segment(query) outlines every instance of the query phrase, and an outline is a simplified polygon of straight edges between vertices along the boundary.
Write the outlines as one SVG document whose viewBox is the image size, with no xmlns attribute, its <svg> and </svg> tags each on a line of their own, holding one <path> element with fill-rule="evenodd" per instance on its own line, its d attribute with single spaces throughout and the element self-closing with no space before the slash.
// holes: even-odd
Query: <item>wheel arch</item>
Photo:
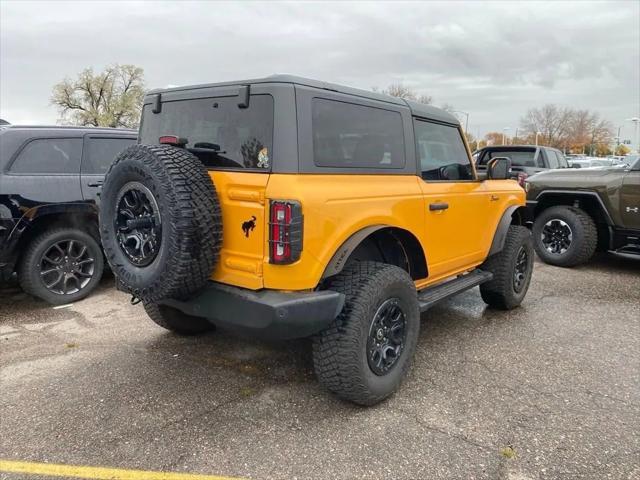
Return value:
<svg viewBox="0 0 640 480">
<path fill-rule="evenodd" d="M 15 227 L 12 234 L 18 247 L 18 253 L 15 264 L 18 265 L 22 259 L 27 246 L 36 237 L 49 229 L 63 227 L 75 228 L 89 234 L 100 244 L 97 207 L 93 204 L 73 203 L 75 204 L 54 204 L 38 206 L 28 210 Z"/>
<path fill-rule="evenodd" d="M 510 225 L 517 225 L 530 227 L 532 220 L 531 216 L 528 210 L 525 206 L 517 205 L 512 205 L 505 210 L 497 226 L 487 257 L 491 256 L 503 250 Z"/>
<path fill-rule="evenodd" d="M 545 210 L 551 207 L 558 206 L 571 206 L 585 211 L 595 222 L 598 233 L 599 250 L 607 250 L 613 242 L 613 227 L 615 223 L 599 195 L 594 192 L 570 192 L 559 190 L 548 190 L 542 192 L 537 196 L 534 211 L 534 218 L 536 218 Z"/>
<path fill-rule="evenodd" d="M 351 235 L 335 252 L 324 270 L 321 280 L 331 277 L 341 272 L 350 260 L 356 259 L 361 260 L 372 260 L 395 265 L 407 271 L 414 280 L 428 277 L 428 268 L 425 253 L 419 240 L 411 231 L 402 228 L 384 224 L 365 227 Z"/>
</svg>

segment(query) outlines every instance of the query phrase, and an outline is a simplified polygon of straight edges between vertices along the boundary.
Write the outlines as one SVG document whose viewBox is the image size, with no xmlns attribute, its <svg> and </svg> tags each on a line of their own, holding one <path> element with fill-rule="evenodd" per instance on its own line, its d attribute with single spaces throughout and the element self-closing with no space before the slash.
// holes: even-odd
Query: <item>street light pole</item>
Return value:
<svg viewBox="0 0 640 480">
<path fill-rule="evenodd" d="M 509 129 L 510 131 L 510 127 L 504 127 L 503 130 L 502 145 L 505 145 L 506 133 Z"/>
<path fill-rule="evenodd" d="M 634 117 L 627 120 L 630 121 L 635 124 L 635 137 L 636 149 L 636 153 L 640 153 L 640 139 L 639 130 L 640 122 L 640 118 L 636 117 Z"/>
<path fill-rule="evenodd" d="M 538 132 L 540 131 L 536 132 L 535 141 L 535 145 L 538 146 L 538 136 L 542 134 L 542 132 Z"/>
<path fill-rule="evenodd" d="M 453 113 L 457 113 L 465 115 L 465 125 L 464 129 L 465 137 L 468 137 L 468 128 L 469 114 L 468 112 L 452 110 Z"/>
</svg>

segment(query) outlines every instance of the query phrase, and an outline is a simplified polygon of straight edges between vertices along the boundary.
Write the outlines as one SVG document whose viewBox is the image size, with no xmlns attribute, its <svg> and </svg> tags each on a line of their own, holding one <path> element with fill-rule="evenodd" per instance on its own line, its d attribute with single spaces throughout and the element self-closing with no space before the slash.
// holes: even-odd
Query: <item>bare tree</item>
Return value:
<svg viewBox="0 0 640 480">
<path fill-rule="evenodd" d="M 385 94 L 426 104 L 431 104 L 433 100 L 431 96 L 423 94 L 418 94 L 415 90 L 400 83 L 399 83 L 389 85 L 386 89 L 381 90 L 381 93 Z"/>
<path fill-rule="evenodd" d="M 535 137 L 537 132 L 540 132 L 544 143 L 551 146 L 558 147 L 562 147 L 566 141 L 569 133 L 573 113 L 571 109 L 559 107 L 553 104 L 548 104 L 540 108 L 530 109 L 527 113 L 521 120 L 521 127 L 526 136 L 530 136 Z"/>
<path fill-rule="evenodd" d="M 59 108 L 62 122 L 85 126 L 125 127 L 134 128 L 138 126 L 144 93 L 144 77 L 142 68 L 131 65 L 116 65 L 107 67 L 103 72 L 95 74 L 92 68 L 88 68 L 83 71 L 73 80 L 67 78 L 53 87 L 51 102 Z"/>
</svg>

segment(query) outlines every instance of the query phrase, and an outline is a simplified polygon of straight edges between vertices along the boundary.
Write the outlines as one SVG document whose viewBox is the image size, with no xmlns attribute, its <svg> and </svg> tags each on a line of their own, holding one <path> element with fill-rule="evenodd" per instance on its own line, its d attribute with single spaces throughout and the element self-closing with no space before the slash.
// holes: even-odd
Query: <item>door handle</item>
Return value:
<svg viewBox="0 0 640 480">
<path fill-rule="evenodd" d="M 87 186 L 92 187 L 99 187 L 103 186 L 104 182 L 102 181 L 98 181 L 94 183 L 88 183 Z"/>
<path fill-rule="evenodd" d="M 497 195 L 492 194 L 490 197 L 491 202 L 492 201 L 496 201 L 499 200 L 499 196 Z"/>
<path fill-rule="evenodd" d="M 445 202 L 441 202 L 437 203 L 433 203 L 429 204 L 429 210 L 432 211 L 438 211 L 445 210 L 449 208 L 449 204 Z"/>
</svg>

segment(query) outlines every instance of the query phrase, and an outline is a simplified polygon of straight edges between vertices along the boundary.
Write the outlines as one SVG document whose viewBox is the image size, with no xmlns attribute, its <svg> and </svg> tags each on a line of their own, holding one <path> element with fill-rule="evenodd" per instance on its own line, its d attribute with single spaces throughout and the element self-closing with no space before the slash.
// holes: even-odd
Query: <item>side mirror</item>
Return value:
<svg viewBox="0 0 640 480">
<path fill-rule="evenodd" d="M 510 179 L 511 164 L 511 160 L 507 157 L 493 157 L 487 164 L 487 179 Z"/>
</svg>

